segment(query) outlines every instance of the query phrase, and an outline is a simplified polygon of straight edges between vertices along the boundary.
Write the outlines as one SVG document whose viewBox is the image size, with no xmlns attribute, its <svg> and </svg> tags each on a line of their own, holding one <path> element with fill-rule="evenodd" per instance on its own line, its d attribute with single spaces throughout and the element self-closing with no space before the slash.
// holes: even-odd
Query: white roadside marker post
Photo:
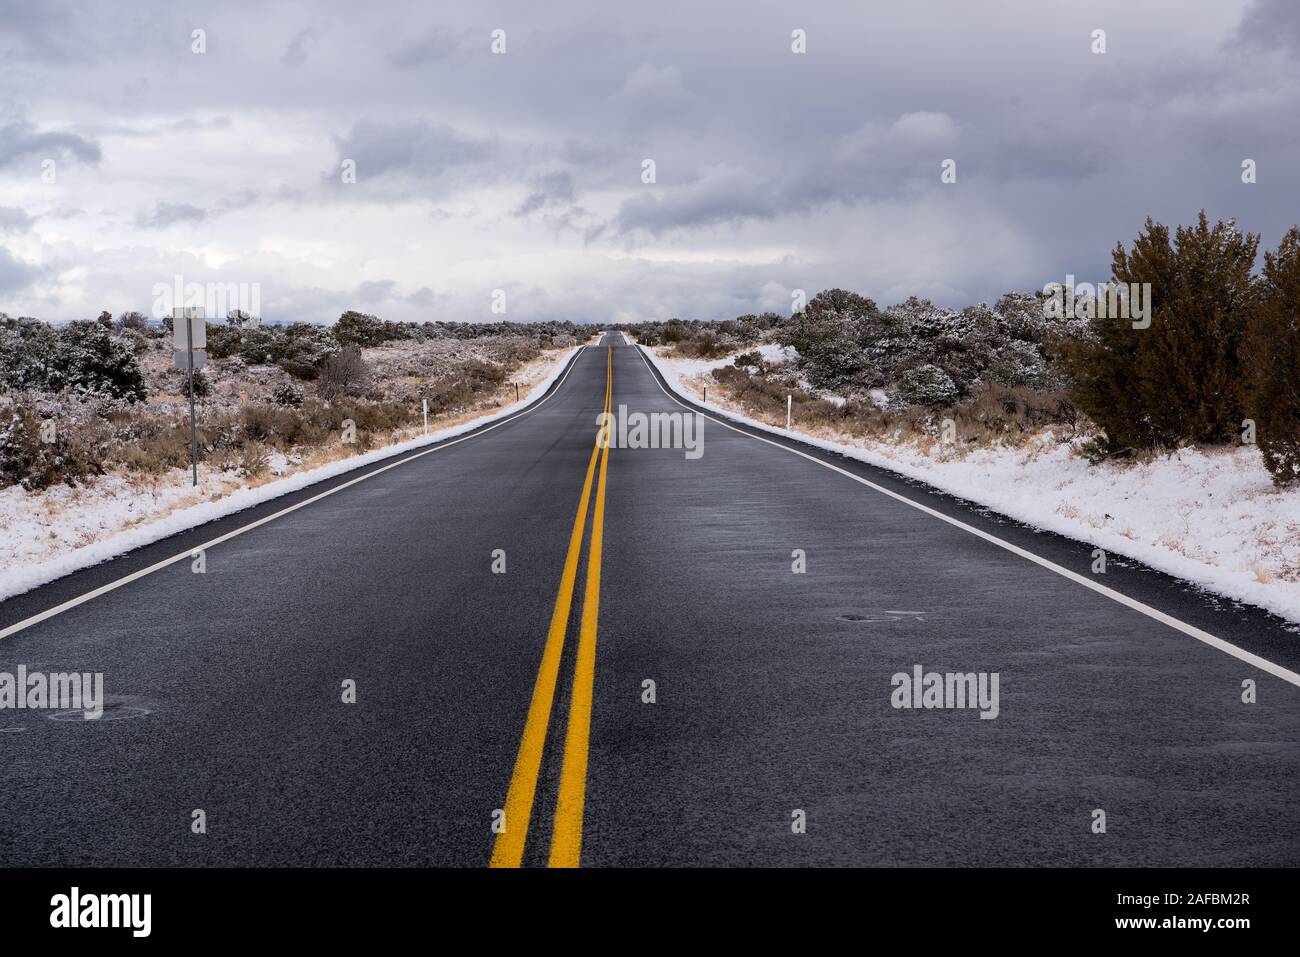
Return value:
<svg viewBox="0 0 1300 957">
<path fill-rule="evenodd" d="M 792 394 L 787 394 L 787 431 L 792 430 Z"/>
<path fill-rule="evenodd" d="M 424 434 L 428 435 L 428 405 L 427 398 L 423 398 L 422 401 L 423 427 Z"/>
</svg>

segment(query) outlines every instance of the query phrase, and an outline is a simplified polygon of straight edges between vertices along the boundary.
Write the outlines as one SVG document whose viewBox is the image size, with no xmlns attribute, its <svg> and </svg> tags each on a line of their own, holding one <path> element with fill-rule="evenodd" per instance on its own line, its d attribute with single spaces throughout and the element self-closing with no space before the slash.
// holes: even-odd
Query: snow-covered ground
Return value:
<svg viewBox="0 0 1300 957">
<path fill-rule="evenodd" d="M 1300 489 L 1278 490 L 1273 486 L 1256 448 L 1187 449 L 1148 463 L 1091 465 L 1048 431 L 1021 447 L 986 446 L 965 451 L 936 442 L 927 445 L 864 440 L 821 431 L 799 437 L 813 444 L 916 479 L 1030 525 L 1090 543 L 1112 554 L 1127 556 L 1222 596 L 1261 607 L 1300 623 Z M 706 373 L 733 360 L 676 360 L 644 350 L 677 391 L 699 403 Z M 745 417 L 712 388 L 707 406 L 739 421 L 785 435 L 785 428 Z"/>
<path fill-rule="evenodd" d="M 372 451 L 319 464 L 292 460 L 281 454 L 271 457 L 269 481 L 251 486 L 234 472 L 199 472 L 199 487 L 192 488 L 190 470 L 177 470 L 157 479 L 121 471 L 108 474 L 84 487 L 57 486 L 32 494 L 15 485 L 0 491 L 0 527 L 5 528 L 0 544 L 0 600 L 176 533 L 269 500 L 358 467 L 455 436 L 516 412 L 544 392 L 562 371 L 577 347 L 549 352 L 522 367 L 511 377 L 529 388 L 519 403 L 512 402 L 485 414 L 467 416 L 426 436 L 408 429 L 413 437 Z"/>
</svg>

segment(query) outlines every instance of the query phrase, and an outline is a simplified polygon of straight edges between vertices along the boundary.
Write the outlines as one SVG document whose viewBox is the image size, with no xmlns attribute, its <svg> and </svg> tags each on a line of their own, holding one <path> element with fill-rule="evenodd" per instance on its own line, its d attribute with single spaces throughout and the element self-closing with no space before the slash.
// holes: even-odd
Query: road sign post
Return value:
<svg viewBox="0 0 1300 957">
<path fill-rule="evenodd" d="M 206 363 L 206 321 L 200 308 L 184 307 L 173 309 L 173 339 L 175 365 L 187 373 L 190 413 L 192 476 L 192 485 L 197 488 L 197 438 L 195 404 L 194 375 L 196 368 L 201 369 Z"/>
</svg>

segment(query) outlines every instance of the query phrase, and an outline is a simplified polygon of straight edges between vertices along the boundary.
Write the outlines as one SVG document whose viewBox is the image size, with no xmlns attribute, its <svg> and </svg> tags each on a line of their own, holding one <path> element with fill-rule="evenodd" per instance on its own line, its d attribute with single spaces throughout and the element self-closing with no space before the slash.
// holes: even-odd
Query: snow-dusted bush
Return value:
<svg viewBox="0 0 1300 957">
<path fill-rule="evenodd" d="M 176 393 L 188 397 L 189 391 L 189 370 L 178 370 L 170 370 L 169 387 Z M 194 393 L 196 399 L 203 399 L 211 396 L 211 381 L 203 369 L 195 369 L 193 375 Z"/>
<path fill-rule="evenodd" d="M 895 389 L 898 399 L 907 404 L 934 407 L 942 407 L 951 405 L 959 399 L 959 392 L 952 378 L 942 369 L 934 365 L 926 364 L 906 371 L 899 376 Z"/>
<path fill-rule="evenodd" d="M 304 400 L 303 390 L 291 383 L 285 383 L 276 387 L 272 393 L 272 401 L 278 405 L 288 407 L 296 407 L 301 406 Z"/>
<path fill-rule="evenodd" d="M 1059 387 L 1059 378 L 1049 367 L 1041 347 L 1025 340 L 1013 339 L 994 350 L 990 361 L 982 376 L 984 382 L 1012 387 L 1027 386 L 1038 389 L 1051 389 Z"/>
<path fill-rule="evenodd" d="M 129 342 L 114 336 L 110 329 L 96 322 L 78 321 L 69 324 L 60 331 L 57 359 L 63 381 L 62 388 L 88 398 L 126 399 L 132 401 L 143 401 L 147 396 L 143 376 Z"/>
<path fill-rule="evenodd" d="M 324 359 L 318 370 L 317 392 L 326 401 L 345 395 L 359 396 L 365 393 L 371 381 L 371 370 L 363 358 L 360 348 L 354 345 L 347 345 Z"/>
<path fill-rule="evenodd" d="M 90 475 L 102 474 L 101 458 L 102 444 L 96 439 L 94 427 L 41 419 L 26 406 L 15 404 L 0 410 L 0 487 L 19 484 L 28 491 L 39 491 L 61 481 L 71 485 Z"/>
<path fill-rule="evenodd" d="M 1060 383 L 1047 354 L 1055 339 L 1078 332 L 1078 322 L 1047 318 L 1039 294 L 1007 293 L 993 307 L 980 303 L 957 311 L 914 296 L 881 312 L 870 299 L 840 290 L 831 290 L 815 296 L 803 314 L 794 316 L 779 338 L 799 351 L 799 370 L 813 387 L 853 395 L 899 382 L 909 371 L 927 369 L 909 376 L 906 391 L 916 392 L 920 383 L 940 382 L 930 368 L 941 370 L 963 399 L 984 383 L 1045 388 L 1057 388 Z M 947 400 L 947 388 L 939 388 L 935 393 Z"/>
<path fill-rule="evenodd" d="M 802 312 L 793 316 L 783 330 L 779 340 L 784 345 L 792 347 L 800 354 L 799 367 L 813 387 L 843 392 L 855 392 L 881 383 L 883 373 L 873 360 L 877 356 L 867 348 L 878 340 L 875 329 L 880 319 L 879 309 L 871 299 L 838 288 L 821 292 L 810 301 Z"/>
</svg>

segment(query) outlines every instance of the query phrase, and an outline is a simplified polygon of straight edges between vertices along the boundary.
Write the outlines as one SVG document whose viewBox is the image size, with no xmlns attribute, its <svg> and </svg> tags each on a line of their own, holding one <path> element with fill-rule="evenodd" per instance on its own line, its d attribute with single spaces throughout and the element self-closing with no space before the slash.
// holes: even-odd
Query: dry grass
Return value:
<svg viewBox="0 0 1300 957">
<path fill-rule="evenodd" d="M 731 365 L 713 370 L 711 387 L 749 416 L 772 425 L 785 425 L 787 395 L 792 396 L 793 416 L 800 429 L 811 433 L 910 442 L 937 453 L 945 419 L 951 419 L 955 428 L 955 445 L 958 450 L 991 445 L 1029 447 L 1044 428 L 1053 427 L 1067 440 L 1088 428 L 1063 392 L 1044 392 L 1024 387 L 982 386 L 972 397 L 944 410 L 915 407 L 884 409 L 869 401 L 849 400 L 841 405 L 816 396 L 786 381 L 775 381 L 764 373 L 750 373 Z"/>
<path fill-rule="evenodd" d="M 418 436 L 422 430 L 421 400 L 428 400 L 431 429 L 460 424 L 515 399 L 511 378 L 527 379 L 526 362 L 541 367 L 542 353 L 532 339 L 493 337 L 477 340 L 400 344 L 365 350 L 365 360 L 374 374 L 363 395 L 339 395 L 328 402 L 308 383 L 298 386 L 305 393 L 301 405 L 278 405 L 272 397 L 292 381 L 281 369 L 271 365 L 248 366 L 238 359 L 214 361 L 207 371 L 212 382 L 211 395 L 199 402 L 198 439 L 200 468 L 236 474 L 252 485 L 278 477 L 271 464 L 284 458 L 296 468 L 333 461 Z M 11 396 L 0 412 L 12 407 L 22 420 L 18 431 L 28 463 L 0 483 L 31 476 L 26 484 L 33 492 L 57 483 L 89 483 L 107 471 L 123 470 L 141 479 L 163 477 L 173 470 L 190 468 L 188 401 L 175 393 L 169 354 L 156 350 L 143 362 L 152 397 L 146 402 L 100 409 L 69 398 L 34 395 Z M 53 418 L 58 424 L 58 446 L 40 442 L 41 422 Z M 347 421 L 355 426 L 355 442 L 345 445 L 341 440 Z"/>
</svg>

